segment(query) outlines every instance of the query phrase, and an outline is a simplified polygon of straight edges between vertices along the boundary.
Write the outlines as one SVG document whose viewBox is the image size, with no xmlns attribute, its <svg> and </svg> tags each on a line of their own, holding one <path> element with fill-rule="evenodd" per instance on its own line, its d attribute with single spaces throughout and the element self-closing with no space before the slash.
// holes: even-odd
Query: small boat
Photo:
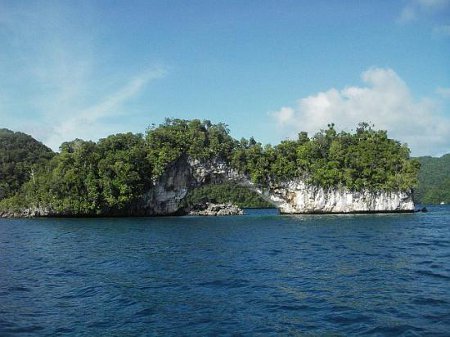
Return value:
<svg viewBox="0 0 450 337">
<path fill-rule="evenodd" d="M 445 205 L 445 202 L 443 201 L 439 204 L 441 205 Z"/>
</svg>

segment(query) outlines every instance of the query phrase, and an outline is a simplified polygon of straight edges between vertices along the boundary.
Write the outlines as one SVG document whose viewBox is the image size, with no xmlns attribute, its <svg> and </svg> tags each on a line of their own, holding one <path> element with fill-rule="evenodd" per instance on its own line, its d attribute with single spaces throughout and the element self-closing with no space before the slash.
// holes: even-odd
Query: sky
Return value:
<svg viewBox="0 0 450 337">
<path fill-rule="evenodd" d="M 0 0 L 0 127 L 28 133 L 57 151 L 62 142 L 76 139 L 97 140 L 111 134 L 130 131 L 144 133 L 150 125 L 162 123 L 165 118 L 204 119 L 227 124 L 235 138 L 254 136 L 259 142 L 276 144 L 285 139 L 295 139 L 300 131 L 307 131 L 311 136 L 333 122 L 338 130 L 353 131 L 359 122 L 370 122 L 377 129 L 387 130 L 390 137 L 408 144 L 414 156 L 425 155 L 439 156 L 450 152 L 450 0 L 323 0 L 309 1 L 219 0 L 189 1 L 163 0 L 41 1 Z"/>
</svg>

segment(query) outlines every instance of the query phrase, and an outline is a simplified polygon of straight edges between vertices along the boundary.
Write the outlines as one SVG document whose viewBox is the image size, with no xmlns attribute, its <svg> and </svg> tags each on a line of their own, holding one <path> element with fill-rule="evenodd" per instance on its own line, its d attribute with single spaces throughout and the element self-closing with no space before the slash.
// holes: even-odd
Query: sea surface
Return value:
<svg viewBox="0 0 450 337">
<path fill-rule="evenodd" d="M 281 216 L 274 210 L 247 210 L 245 216 L 219 217 L 104 218 L 98 219 L 0 219 L 0 336 L 313 336 L 331 335 L 336 336 L 450 336 L 450 206 L 434 206 L 426 213 L 404 214 Z"/>
</svg>

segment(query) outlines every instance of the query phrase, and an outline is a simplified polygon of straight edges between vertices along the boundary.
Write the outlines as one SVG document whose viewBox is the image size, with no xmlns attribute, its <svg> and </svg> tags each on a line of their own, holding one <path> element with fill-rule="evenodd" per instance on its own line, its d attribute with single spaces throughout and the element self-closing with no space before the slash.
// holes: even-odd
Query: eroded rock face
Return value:
<svg viewBox="0 0 450 337">
<path fill-rule="evenodd" d="M 281 184 L 275 188 L 264 192 L 271 202 L 279 208 L 280 212 L 289 214 L 296 213 L 353 213 L 376 212 L 414 212 L 414 204 L 411 192 L 360 191 L 358 192 L 348 190 L 343 188 L 335 188 L 325 189 L 320 187 L 308 185 L 299 179 Z"/>
<path fill-rule="evenodd" d="M 223 161 L 218 160 L 214 160 L 203 163 L 199 161 L 186 158 L 181 158 L 167 170 L 157 181 L 152 189 L 144 195 L 142 200 L 141 205 L 147 215 L 158 215 L 185 214 L 185 210 L 182 207 L 182 201 L 190 190 L 208 183 L 220 183 L 226 181 L 238 181 L 247 179 L 235 171 L 230 169 Z"/>
<path fill-rule="evenodd" d="M 0 218 L 25 218 L 40 217 L 53 216 L 58 215 L 53 212 L 50 208 L 46 207 L 42 207 L 38 207 L 26 208 L 26 209 L 11 211 L 0 211 Z M 64 214 L 59 214 L 62 215 Z"/>
<path fill-rule="evenodd" d="M 144 209 L 146 215 L 166 215 L 175 214 L 181 211 L 181 203 L 189 190 L 195 187 L 195 180 L 192 173 L 192 168 L 187 160 L 183 159 L 170 166 L 162 176 L 155 182 L 155 186 L 143 196 L 139 208 Z"/>
<path fill-rule="evenodd" d="M 319 187 L 305 184 L 302 180 L 298 179 L 282 183 L 262 189 L 252 183 L 248 178 L 229 168 L 223 161 L 211 161 L 207 163 L 187 159 L 183 159 L 167 170 L 147 196 L 145 206 L 148 210 L 148 214 L 155 215 L 178 214 L 181 210 L 181 202 L 189 190 L 207 183 L 219 183 L 225 181 L 234 181 L 255 191 L 279 209 L 281 213 L 291 214 L 314 213 L 351 213 L 374 212 L 414 212 L 414 203 L 412 197 L 412 192 L 361 191 L 357 192 L 341 188 L 326 189 Z"/>
<path fill-rule="evenodd" d="M 197 206 L 193 209 L 188 212 L 189 215 L 202 216 L 221 216 L 240 215 L 244 214 L 243 210 L 237 206 L 230 203 L 223 204 L 205 203 L 207 204 Z"/>
</svg>

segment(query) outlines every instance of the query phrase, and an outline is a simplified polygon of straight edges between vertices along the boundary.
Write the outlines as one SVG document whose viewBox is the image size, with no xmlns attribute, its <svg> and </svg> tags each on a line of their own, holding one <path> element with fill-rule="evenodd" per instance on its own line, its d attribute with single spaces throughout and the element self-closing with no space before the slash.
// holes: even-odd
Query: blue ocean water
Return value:
<svg viewBox="0 0 450 337">
<path fill-rule="evenodd" d="M 279 216 L 272 210 L 248 210 L 247 215 L 232 217 L 187 217 L 84 219 L 0 219 L 0 336 L 311 336 L 322 335 L 345 336 L 351 335 L 384 336 L 450 336 L 450 206 L 429 207 L 430 213 L 402 214 Z"/>
</svg>

